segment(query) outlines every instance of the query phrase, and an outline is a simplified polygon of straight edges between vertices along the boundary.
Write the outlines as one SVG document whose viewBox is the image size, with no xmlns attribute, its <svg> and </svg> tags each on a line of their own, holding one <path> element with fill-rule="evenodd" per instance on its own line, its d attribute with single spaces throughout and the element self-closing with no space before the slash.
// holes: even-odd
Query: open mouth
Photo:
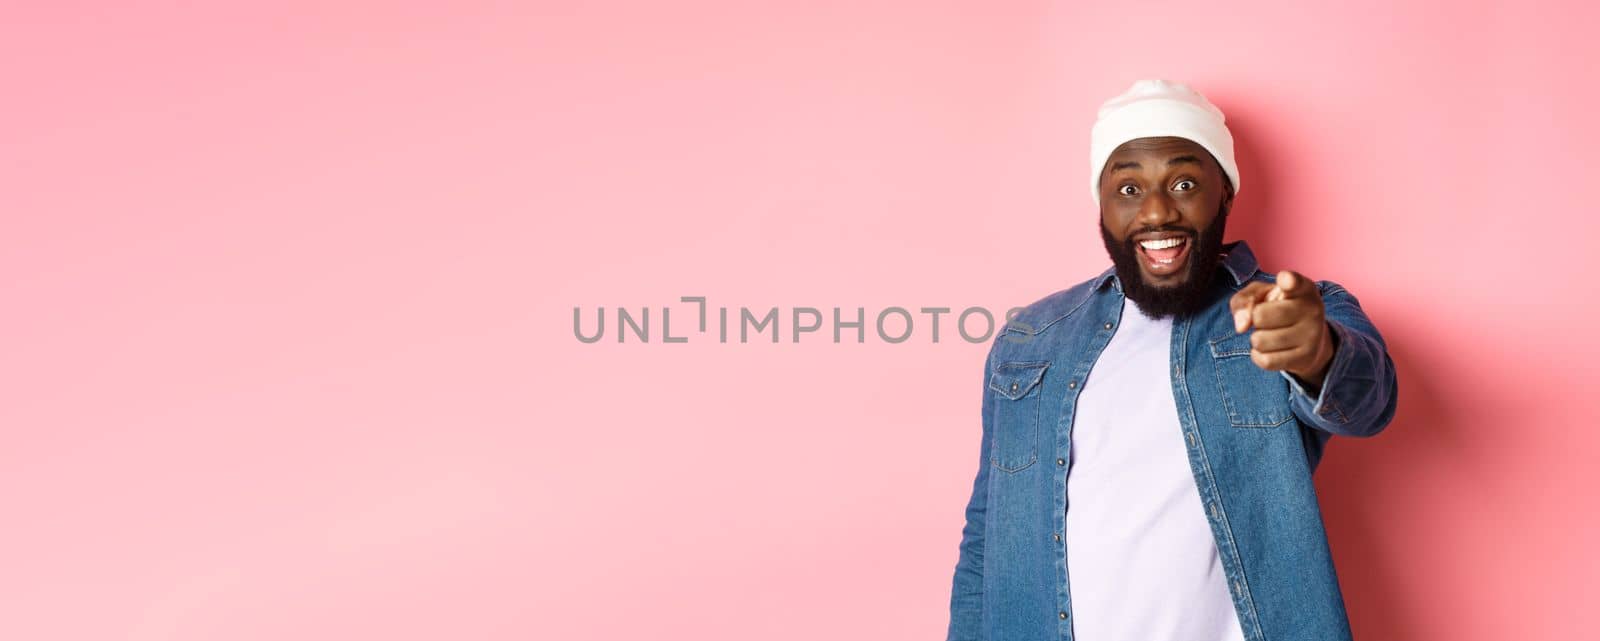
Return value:
<svg viewBox="0 0 1600 641">
<path fill-rule="evenodd" d="M 1162 276 L 1173 274 L 1183 267 L 1186 261 L 1191 240 L 1186 236 L 1176 235 L 1159 238 L 1147 238 L 1137 242 L 1138 252 L 1142 258 L 1141 262 L 1151 275 Z"/>
</svg>

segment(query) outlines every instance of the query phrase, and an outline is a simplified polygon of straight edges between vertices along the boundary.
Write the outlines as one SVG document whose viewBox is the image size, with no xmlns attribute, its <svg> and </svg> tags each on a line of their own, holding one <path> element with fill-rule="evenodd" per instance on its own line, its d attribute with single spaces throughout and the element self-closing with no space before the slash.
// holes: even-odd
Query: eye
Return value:
<svg viewBox="0 0 1600 641">
<path fill-rule="evenodd" d="M 1197 184 L 1193 180 L 1185 179 L 1180 181 L 1173 186 L 1174 190 L 1179 191 L 1188 191 L 1196 188 Z"/>
<path fill-rule="evenodd" d="M 1131 184 L 1124 184 L 1118 188 L 1118 193 L 1125 196 L 1131 196 L 1137 194 L 1137 187 Z"/>
</svg>

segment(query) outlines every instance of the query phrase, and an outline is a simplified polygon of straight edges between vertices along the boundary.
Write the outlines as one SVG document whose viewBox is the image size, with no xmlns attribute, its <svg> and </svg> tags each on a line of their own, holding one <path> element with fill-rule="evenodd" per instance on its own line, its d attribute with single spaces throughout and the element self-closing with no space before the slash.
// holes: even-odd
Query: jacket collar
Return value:
<svg viewBox="0 0 1600 641">
<path fill-rule="evenodd" d="M 1222 255 L 1221 266 L 1228 271 L 1236 286 L 1242 286 L 1258 269 L 1257 261 L 1244 239 L 1225 244 L 1221 248 Z M 1109 267 L 1094 279 L 1093 290 L 1101 290 L 1109 281 L 1119 293 L 1123 290 L 1115 272 L 1115 266 Z"/>
</svg>

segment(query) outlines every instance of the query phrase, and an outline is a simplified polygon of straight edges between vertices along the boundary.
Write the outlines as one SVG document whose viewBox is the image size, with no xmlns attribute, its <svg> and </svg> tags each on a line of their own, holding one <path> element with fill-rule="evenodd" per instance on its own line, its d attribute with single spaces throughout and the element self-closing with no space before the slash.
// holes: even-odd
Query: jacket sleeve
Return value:
<svg viewBox="0 0 1600 641">
<path fill-rule="evenodd" d="M 970 497 L 965 506 L 965 522 L 959 547 L 959 554 L 953 577 L 950 604 L 950 619 L 946 641 L 980 641 L 981 635 L 983 592 L 983 559 L 992 429 L 991 418 L 992 399 L 987 385 L 993 353 L 991 348 L 990 360 L 985 361 L 980 423 L 982 427 L 977 469 Z"/>
<path fill-rule="evenodd" d="M 1326 321 L 1333 334 L 1335 352 L 1321 388 L 1313 395 L 1291 374 L 1280 372 L 1291 385 L 1291 407 L 1302 423 L 1334 435 L 1358 437 L 1370 437 L 1382 431 L 1393 418 L 1397 405 L 1398 388 L 1395 367 L 1379 332 L 1362 310 L 1357 299 L 1340 285 L 1331 281 L 1316 281 L 1324 303 Z"/>
</svg>

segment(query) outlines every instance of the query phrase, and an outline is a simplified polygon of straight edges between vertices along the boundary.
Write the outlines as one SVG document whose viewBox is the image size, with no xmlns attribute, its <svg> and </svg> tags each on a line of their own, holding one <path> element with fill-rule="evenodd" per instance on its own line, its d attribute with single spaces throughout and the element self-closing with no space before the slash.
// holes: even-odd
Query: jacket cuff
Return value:
<svg viewBox="0 0 1600 641">
<path fill-rule="evenodd" d="M 1329 328 L 1334 342 L 1334 353 L 1323 381 L 1317 395 L 1311 395 L 1294 376 L 1285 371 L 1279 372 L 1288 382 L 1292 389 L 1291 402 L 1302 410 L 1304 415 L 1319 417 L 1326 421 L 1341 423 L 1348 422 L 1332 390 L 1339 388 L 1352 360 L 1352 350 L 1345 347 L 1351 343 L 1349 331 L 1340 324 L 1330 321 L 1325 321 Z"/>
</svg>

